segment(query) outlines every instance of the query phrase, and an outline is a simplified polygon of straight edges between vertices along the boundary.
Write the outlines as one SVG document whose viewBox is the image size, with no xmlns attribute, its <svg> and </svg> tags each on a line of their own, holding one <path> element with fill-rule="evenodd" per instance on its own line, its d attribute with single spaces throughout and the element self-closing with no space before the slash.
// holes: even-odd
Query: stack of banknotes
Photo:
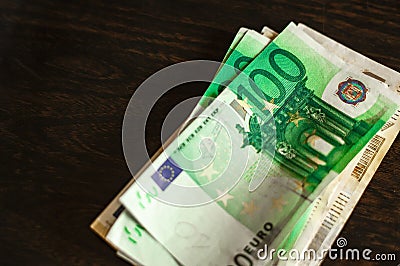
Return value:
<svg viewBox="0 0 400 266">
<path fill-rule="evenodd" d="M 280 260 L 276 253 L 268 257 L 264 248 L 302 251 L 312 249 L 322 254 L 332 246 L 399 131 L 400 74 L 342 45 L 305 25 L 290 23 L 279 35 L 266 26 L 259 32 L 242 27 L 236 34 L 212 83 L 193 111 L 190 121 L 168 140 L 168 145 L 158 152 L 125 187 L 96 219 L 90 227 L 117 251 L 117 255 L 136 265 L 319 265 L 323 259 Z"/>
</svg>

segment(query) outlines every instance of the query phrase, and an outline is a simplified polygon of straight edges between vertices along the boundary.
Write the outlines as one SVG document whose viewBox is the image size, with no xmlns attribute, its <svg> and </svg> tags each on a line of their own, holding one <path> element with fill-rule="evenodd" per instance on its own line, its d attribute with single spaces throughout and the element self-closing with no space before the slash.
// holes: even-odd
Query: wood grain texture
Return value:
<svg viewBox="0 0 400 266">
<path fill-rule="evenodd" d="M 0 265 L 125 265 L 89 228 L 89 224 L 131 177 L 124 161 L 121 144 L 121 124 L 126 106 L 136 87 L 155 71 L 174 63 L 195 59 L 221 60 L 238 28 L 244 26 L 259 29 L 265 24 L 280 32 L 290 20 L 304 23 L 348 46 L 400 72 L 400 8 L 398 0 L 384 1 L 228 1 L 153 1 L 98 1 L 2 0 L 0 4 L 0 133 L 1 137 L 0 186 Z M 400 215 L 399 194 L 399 168 L 400 140 L 396 140 L 341 234 L 347 238 L 350 247 L 368 247 L 378 252 L 396 252 L 399 260 L 399 219 Z M 149 121 L 150 132 L 147 137 L 150 153 L 155 152 L 160 144 L 159 130 L 163 117 L 174 104 L 192 95 L 201 95 L 206 86 L 197 89 L 193 88 L 177 90 L 163 98 L 157 107 L 158 114 Z M 325 265 L 350 264 L 346 261 L 325 261 Z M 361 262 L 367 266 L 374 263 Z"/>
</svg>

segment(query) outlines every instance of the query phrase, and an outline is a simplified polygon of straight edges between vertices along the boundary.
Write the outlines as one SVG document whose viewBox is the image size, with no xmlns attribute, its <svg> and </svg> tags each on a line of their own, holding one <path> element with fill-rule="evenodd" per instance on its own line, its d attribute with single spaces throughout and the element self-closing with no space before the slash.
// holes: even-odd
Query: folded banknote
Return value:
<svg viewBox="0 0 400 266">
<path fill-rule="evenodd" d="M 158 153 L 153 164 L 147 164 L 138 176 L 145 189 L 130 182 L 118 196 L 128 209 L 124 211 L 115 199 L 92 225 L 93 229 L 105 238 L 125 256 L 138 264 L 159 266 L 159 261 L 151 257 L 153 248 L 167 265 L 262 265 L 268 262 L 257 259 L 256 251 L 264 244 L 283 248 L 302 247 L 320 248 L 330 246 L 344 224 L 399 130 L 395 117 L 399 102 L 397 95 L 389 90 L 398 85 L 397 73 L 357 54 L 363 60 L 353 60 L 354 52 L 302 25 L 291 24 L 270 44 L 276 34 L 268 29 L 263 29 L 264 37 L 254 31 L 241 28 L 224 58 L 226 64 L 222 65 L 205 95 L 193 112 L 191 117 L 197 117 L 179 136 L 174 135 L 166 151 Z M 216 144 L 215 161 L 205 168 L 189 164 L 174 152 L 179 146 L 173 143 L 186 138 L 202 125 L 202 131 L 186 147 L 185 157 L 199 157 L 194 148 L 201 145 L 201 138 L 209 137 Z M 172 184 L 194 188 L 200 198 L 209 199 L 210 204 L 188 208 L 173 206 L 157 201 L 157 196 L 178 193 Z M 346 200 L 346 208 L 332 221 L 335 200 L 330 199 L 337 194 L 337 198 Z M 172 169 L 177 177 L 166 182 L 161 169 Z M 237 180 L 234 187 L 227 189 L 226 182 L 216 182 L 233 178 Z M 320 201 L 326 201 L 326 207 L 312 212 Z M 360 160 L 368 166 L 360 170 Z M 199 170 L 186 172 L 188 166 Z M 232 71 L 232 67 L 244 72 Z M 327 223 L 336 225 L 326 228 Z M 375 152 L 371 156 L 371 146 Z M 365 163 L 366 155 L 370 160 Z"/>
<path fill-rule="evenodd" d="M 292 23 L 284 31 L 262 50 L 248 66 L 221 91 L 217 91 L 218 96 L 167 148 L 119 199 L 132 215 L 182 264 L 205 265 L 243 264 L 260 265 L 265 263 L 257 258 L 257 250 L 265 244 L 278 248 L 310 204 L 344 169 L 398 109 L 399 97 L 389 90 L 386 84 L 363 73 L 331 53 Z M 214 150 L 200 151 L 204 138 L 212 141 Z M 188 204 L 211 203 L 191 208 L 180 207 L 182 199 Z M 261 174 L 266 179 L 252 187 L 253 178 Z"/>
</svg>

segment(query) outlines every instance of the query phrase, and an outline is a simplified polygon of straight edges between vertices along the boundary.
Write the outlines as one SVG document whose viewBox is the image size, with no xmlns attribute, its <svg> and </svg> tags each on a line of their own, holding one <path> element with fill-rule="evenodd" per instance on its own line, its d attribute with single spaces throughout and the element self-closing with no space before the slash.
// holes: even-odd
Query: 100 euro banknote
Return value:
<svg viewBox="0 0 400 266">
<path fill-rule="evenodd" d="M 323 48 L 317 45 L 309 46 L 307 37 L 296 31 L 295 26 L 291 24 L 272 44 L 268 45 L 244 71 L 257 86 L 235 79 L 219 97 L 224 106 L 235 106 L 235 114 L 228 107 L 220 108 L 210 105 L 209 115 L 215 114 L 228 130 L 228 135 L 221 134 L 212 140 L 216 142 L 215 161 L 199 171 L 184 171 L 187 162 L 183 157 L 198 157 L 198 147 L 200 140 L 213 132 L 212 123 L 205 129 L 193 134 L 204 121 L 194 122 L 181 134 L 183 139 L 193 135 L 189 141 L 174 145 L 157 159 L 138 179 L 148 190 L 141 195 L 139 184 L 134 184 L 121 198 L 122 203 L 149 231 L 160 242 L 183 263 L 193 263 L 190 253 L 197 252 L 199 261 L 217 265 L 221 263 L 235 263 L 239 260 L 255 260 L 255 248 L 262 242 L 271 243 L 283 235 L 282 230 L 295 222 L 312 200 L 315 191 L 320 191 L 343 170 L 347 164 L 385 123 L 397 108 L 396 96 L 389 93 L 381 83 L 346 68 L 341 60 L 324 52 Z M 150 199 L 166 197 L 173 201 L 180 195 L 173 183 L 191 187 L 203 199 L 220 197 L 221 201 L 196 208 L 178 208 Z M 176 242 L 174 230 L 165 231 L 167 227 L 178 229 L 181 224 L 196 228 L 195 233 L 209 244 L 201 250 L 186 248 L 195 246 L 196 237 Z M 265 180 L 254 192 L 249 193 L 248 180 L 258 168 L 262 155 L 272 160 L 262 160 L 263 164 L 271 163 L 271 168 Z M 239 180 L 225 195 L 222 187 L 206 185 L 217 180 L 225 180 L 230 178 Z M 227 223 L 237 234 L 233 237 L 213 239 L 210 232 L 220 232 Z M 173 173 L 174 179 L 163 177 L 165 169 L 169 169 L 169 176 Z M 165 225 L 156 224 L 153 220 L 164 220 Z M 142 200 L 153 203 L 145 207 Z M 275 141 L 269 134 L 275 130 Z M 235 160 L 224 155 L 235 154 Z M 218 257 L 209 255 L 212 250 Z M 243 254 L 243 248 L 247 250 L 247 254 Z M 205 215 L 208 219 L 199 219 Z"/>
</svg>

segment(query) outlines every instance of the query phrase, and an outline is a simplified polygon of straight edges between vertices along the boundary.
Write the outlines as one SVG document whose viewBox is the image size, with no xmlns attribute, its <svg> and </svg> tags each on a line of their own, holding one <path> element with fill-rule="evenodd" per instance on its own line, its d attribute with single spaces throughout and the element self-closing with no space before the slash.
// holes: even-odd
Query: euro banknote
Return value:
<svg viewBox="0 0 400 266">
<path fill-rule="evenodd" d="M 217 264 L 228 258 L 235 260 L 254 260 L 254 254 L 247 256 L 241 253 L 234 255 L 244 238 L 248 240 L 262 228 L 268 231 L 261 240 L 272 243 L 278 236 L 282 236 L 284 227 L 296 221 L 313 198 L 320 191 L 344 169 L 347 164 L 385 123 L 397 107 L 395 96 L 384 90 L 384 85 L 346 67 L 342 60 L 324 52 L 324 48 L 317 45 L 307 46 L 312 42 L 291 24 L 272 44 L 268 45 L 244 71 L 261 89 L 261 93 L 252 86 L 244 89 L 243 81 L 234 80 L 219 97 L 224 106 L 236 106 L 237 114 L 241 113 L 238 103 L 244 111 L 244 117 L 228 117 L 228 107 L 223 108 L 213 107 L 210 115 L 214 114 L 230 130 L 231 146 L 224 145 L 228 142 L 226 135 L 222 134 L 215 141 L 221 149 L 217 152 L 215 166 L 210 166 L 201 171 L 195 172 L 181 170 L 182 162 L 178 154 L 170 159 L 164 152 L 154 163 L 154 168 L 167 169 L 180 175 L 173 183 L 192 186 L 200 198 L 206 199 L 221 196 L 222 202 L 194 208 L 180 208 L 164 205 L 152 198 L 161 195 L 169 196 L 171 200 L 175 200 L 176 191 L 174 185 L 167 189 L 171 182 L 165 183 L 164 179 L 158 180 L 153 168 L 148 169 L 139 177 L 148 188 L 148 194 L 140 195 L 139 187 L 134 184 L 120 199 L 131 213 L 173 254 L 184 264 L 190 262 L 190 250 L 184 249 L 194 243 L 182 241 L 177 244 L 166 227 L 177 228 L 180 223 L 176 219 L 183 219 L 182 224 L 195 227 L 197 233 L 209 240 L 212 236 L 205 232 L 219 231 L 215 217 L 229 223 L 236 233 L 247 234 L 247 238 L 239 237 L 213 240 L 207 250 L 197 252 L 199 261 L 206 261 Z M 251 173 L 259 162 L 260 152 L 270 155 L 276 150 L 277 154 L 272 157 L 270 176 L 252 193 L 248 193 L 246 173 Z M 228 194 L 220 195 L 218 189 L 205 187 L 215 176 L 239 176 L 244 176 Z M 279 119 L 275 122 L 282 124 L 289 134 L 277 129 L 277 145 L 259 139 L 268 139 L 269 135 L 262 135 L 270 125 L 263 122 L 272 120 L 272 114 Z M 248 164 L 235 160 L 227 173 L 225 167 L 233 161 L 223 156 L 231 151 L 238 157 L 248 158 Z M 296 104 L 305 99 L 312 103 L 299 110 Z M 186 156 L 197 156 L 196 151 L 188 147 Z M 215 249 L 215 254 L 226 254 L 217 258 L 210 255 L 209 248 Z M 152 218 L 158 220 L 165 220 L 165 225 L 161 226 L 151 221 Z M 201 214 L 214 218 L 207 221 L 200 219 Z M 143 201 L 151 202 L 150 206 L 144 207 Z M 193 137 L 192 146 L 200 143 Z M 211 133 L 207 130 L 202 129 L 202 134 Z M 196 130 L 189 126 L 185 131 Z M 258 75 L 266 79 L 254 79 Z M 309 147 L 303 149 L 305 141 Z M 268 191 L 267 195 L 259 192 Z M 273 70 L 276 76 L 270 75 Z M 238 141 L 242 145 L 236 147 Z M 322 68 L 325 72 L 317 71 Z"/>
<path fill-rule="evenodd" d="M 118 204 L 113 204 L 116 206 L 114 206 L 116 210 L 120 208 L 117 208 Z M 108 221 L 111 220 L 110 218 Z M 111 224 L 110 221 L 109 224 Z M 104 229 L 103 231 L 105 232 Z M 388 143 L 387 141 L 386 143 Z M 369 168 L 368 170 L 370 170 Z M 104 226 L 103 228 L 105 228 Z M 228 53 L 227 54 L 228 56 Z M 247 67 L 247 64 L 246 65 Z M 214 96 L 215 96 L 215 95 L 214 94 Z M 109 215 L 110 217 L 110 214 Z M 104 218 L 104 215 L 103 216 Z"/>
</svg>

